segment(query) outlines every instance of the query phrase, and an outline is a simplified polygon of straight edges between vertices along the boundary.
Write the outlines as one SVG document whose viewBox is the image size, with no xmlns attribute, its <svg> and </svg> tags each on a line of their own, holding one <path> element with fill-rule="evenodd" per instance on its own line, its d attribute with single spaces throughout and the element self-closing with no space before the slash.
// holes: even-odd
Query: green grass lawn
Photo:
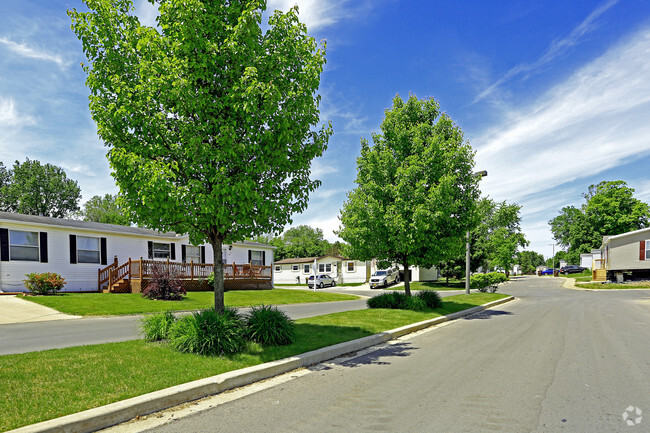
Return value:
<svg viewBox="0 0 650 433">
<path fill-rule="evenodd" d="M 59 349 L 15 355 L 0 356 L 0 414 L 0 432 L 96 407 L 190 381 L 287 357 L 469 308 L 502 298 L 509 295 L 477 293 L 443 298 L 443 307 L 432 312 L 418 312 L 398 310 L 363 310 L 330 314 L 296 321 L 296 342 L 288 346 L 262 347 L 251 343 L 246 353 L 224 357 L 206 357 L 175 352 L 164 344 L 134 341 Z"/>
<path fill-rule="evenodd" d="M 166 311 L 180 311 L 210 308 L 214 307 L 214 292 L 188 292 L 186 297 L 180 301 L 159 301 L 146 299 L 139 294 L 91 293 L 68 293 L 51 296 L 27 296 L 22 298 L 57 310 L 67 314 L 87 316 L 139 314 Z M 235 307 L 243 307 L 262 304 L 271 305 L 355 300 L 360 298 L 352 295 L 283 289 L 267 290 L 229 291 L 224 294 L 225 305 Z"/>
<path fill-rule="evenodd" d="M 592 281 L 592 272 L 588 270 L 581 273 L 580 273 L 564 275 L 565 274 L 559 274 L 559 277 L 566 278 L 574 278 L 576 282 L 587 282 Z"/>
<path fill-rule="evenodd" d="M 450 279 L 448 284 L 445 280 L 441 280 L 433 282 L 422 282 L 416 281 L 410 283 L 410 289 L 413 290 L 437 290 L 435 291 L 444 290 L 465 290 L 465 281 L 455 280 Z M 383 289 L 386 290 L 404 290 L 403 286 L 396 287 L 389 286 Z"/>
<path fill-rule="evenodd" d="M 617 283 L 602 283 L 598 282 L 596 283 L 576 283 L 576 287 L 589 289 L 610 290 L 640 289 L 650 289 L 650 282 L 639 282 Z"/>
</svg>

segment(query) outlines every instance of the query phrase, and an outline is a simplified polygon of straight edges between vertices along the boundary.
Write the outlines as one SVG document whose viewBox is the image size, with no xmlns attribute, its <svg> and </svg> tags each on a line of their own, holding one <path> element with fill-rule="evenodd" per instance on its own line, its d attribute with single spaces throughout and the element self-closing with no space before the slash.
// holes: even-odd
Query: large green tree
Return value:
<svg viewBox="0 0 650 433">
<path fill-rule="evenodd" d="M 357 160 L 357 187 L 349 193 L 340 215 L 341 225 L 338 235 L 349 244 L 348 253 L 354 258 L 364 260 L 377 259 L 401 264 L 407 274 L 410 265 L 429 267 L 444 259 L 456 256 L 464 247 L 465 233 L 477 223 L 476 202 L 479 196 L 478 179 L 472 172 L 474 154 L 461 131 L 445 113 L 441 112 L 439 104 L 433 98 L 419 99 L 412 94 L 405 102 L 397 94 L 391 108 L 386 110 L 379 134 L 372 134 L 373 145 L 362 139 L 360 156 Z M 409 277 L 405 277 L 405 292 L 410 295 Z"/>
<path fill-rule="evenodd" d="M 538 266 L 545 265 L 545 261 L 543 255 L 539 253 L 532 251 L 522 251 L 517 253 L 517 262 L 520 266 L 523 274 L 533 273 Z"/>
<path fill-rule="evenodd" d="M 89 63 L 84 66 L 90 91 L 90 109 L 100 136 L 109 148 L 108 157 L 114 178 L 136 222 L 152 228 L 189 233 L 192 243 L 209 242 L 214 250 L 215 310 L 223 310 L 223 266 L 221 254 L 222 244 L 265 233 L 278 232 L 291 221 L 291 215 L 305 209 L 310 194 L 321 182 L 309 178 L 311 161 L 325 150 L 331 130 L 329 125 L 318 127 L 320 98 L 317 93 L 325 59 L 324 45 L 321 49 L 298 20 L 297 7 L 285 13 L 275 10 L 262 30 L 262 13 L 267 6 L 264 0 L 213 1 L 193 0 L 155 0 L 159 12 L 157 29 L 141 25 L 129 0 L 84 0 L 90 12 L 69 11 L 73 29 L 81 41 Z"/>
<path fill-rule="evenodd" d="M 65 172 L 62 168 L 48 163 L 42 164 L 37 160 L 27 160 L 22 163 L 16 161 L 12 170 L 6 170 L 4 166 L 0 166 L 0 210 L 32 215 L 39 215 L 60 218 L 68 216 L 79 210 L 78 203 L 81 197 L 80 188 L 77 182 L 67 177 Z"/>
<path fill-rule="evenodd" d="M 324 239 L 323 231 L 319 228 L 313 228 L 307 225 L 298 225 L 300 226 L 290 228 L 282 234 L 283 250 L 284 258 L 314 257 L 326 255 L 330 246 L 328 241 Z"/>
<path fill-rule="evenodd" d="M 567 249 L 567 260 L 571 263 L 578 263 L 579 255 L 601 246 L 603 235 L 616 235 L 650 226 L 650 211 L 648 205 L 634 197 L 634 189 L 627 186 L 626 182 L 620 181 L 605 181 L 590 186 L 587 192 L 582 195 L 585 201 L 579 208 L 573 206 L 565 207 L 560 211 L 558 216 L 549 221 L 554 238 L 559 244 Z"/>
<path fill-rule="evenodd" d="M 528 242 L 521 230 L 520 223 L 521 219 L 519 213 L 521 206 L 514 204 L 507 204 L 505 201 L 500 203 L 494 203 L 494 207 L 489 219 L 489 234 L 487 240 L 489 259 L 490 266 L 500 268 L 508 275 L 514 264 L 517 263 L 517 252 L 520 247 L 526 247 Z"/>
<path fill-rule="evenodd" d="M 105 194 L 103 197 L 98 195 L 91 198 L 84 204 L 84 208 L 82 211 L 82 216 L 85 221 L 90 221 L 102 223 L 121 225 L 130 225 L 130 217 L 127 209 L 120 205 L 117 195 Z"/>
</svg>

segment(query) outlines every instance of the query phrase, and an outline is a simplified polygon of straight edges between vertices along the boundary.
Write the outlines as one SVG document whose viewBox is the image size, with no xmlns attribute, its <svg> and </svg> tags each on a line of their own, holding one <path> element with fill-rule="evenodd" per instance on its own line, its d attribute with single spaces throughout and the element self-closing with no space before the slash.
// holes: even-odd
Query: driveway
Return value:
<svg viewBox="0 0 650 433">
<path fill-rule="evenodd" d="M 11 324 L 60 320 L 79 319 L 81 316 L 73 316 L 62 313 L 50 308 L 21 299 L 14 295 L 4 295 L 0 297 L 0 324 Z"/>
</svg>

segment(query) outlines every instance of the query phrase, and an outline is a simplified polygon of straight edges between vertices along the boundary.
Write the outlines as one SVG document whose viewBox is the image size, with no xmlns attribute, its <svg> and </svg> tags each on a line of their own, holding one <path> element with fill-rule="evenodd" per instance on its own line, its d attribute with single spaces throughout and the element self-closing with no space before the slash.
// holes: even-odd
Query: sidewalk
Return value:
<svg viewBox="0 0 650 433">
<path fill-rule="evenodd" d="M 74 316 L 61 313 L 53 309 L 21 299 L 14 295 L 4 295 L 0 297 L 0 324 L 10 324 L 58 320 L 77 319 L 82 316 Z"/>
</svg>

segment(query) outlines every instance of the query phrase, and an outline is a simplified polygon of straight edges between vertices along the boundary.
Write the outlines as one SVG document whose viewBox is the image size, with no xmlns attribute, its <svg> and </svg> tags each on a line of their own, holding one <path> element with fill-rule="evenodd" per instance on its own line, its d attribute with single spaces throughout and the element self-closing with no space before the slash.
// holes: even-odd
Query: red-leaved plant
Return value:
<svg viewBox="0 0 650 433">
<path fill-rule="evenodd" d="M 182 300 L 186 292 L 177 275 L 170 271 L 166 265 L 155 265 L 152 270 L 152 279 L 148 281 L 146 288 L 142 291 L 142 296 L 150 299 L 163 300 Z"/>
</svg>

